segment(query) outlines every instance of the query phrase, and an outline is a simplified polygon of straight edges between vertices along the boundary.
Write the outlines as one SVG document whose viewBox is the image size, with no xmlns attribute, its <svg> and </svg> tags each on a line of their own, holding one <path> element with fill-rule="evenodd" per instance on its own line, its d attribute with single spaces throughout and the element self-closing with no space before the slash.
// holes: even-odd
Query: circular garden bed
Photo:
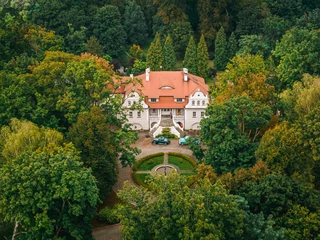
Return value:
<svg viewBox="0 0 320 240">
<path fill-rule="evenodd" d="M 147 188 L 149 187 L 146 180 L 152 178 L 156 174 L 162 174 L 167 175 L 170 171 L 175 171 L 179 174 L 188 178 L 188 185 L 191 185 L 193 182 L 193 176 L 195 173 L 196 163 L 193 159 L 186 155 L 172 152 L 166 153 L 159 152 L 155 154 L 149 155 L 139 160 L 134 164 L 133 169 L 132 177 L 136 184 L 140 185 Z"/>
</svg>

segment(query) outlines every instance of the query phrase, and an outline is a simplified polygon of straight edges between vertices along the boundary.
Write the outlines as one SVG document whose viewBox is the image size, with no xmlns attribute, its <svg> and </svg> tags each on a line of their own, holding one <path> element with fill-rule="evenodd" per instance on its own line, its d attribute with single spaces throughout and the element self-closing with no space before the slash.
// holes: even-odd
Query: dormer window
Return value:
<svg viewBox="0 0 320 240">
<path fill-rule="evenodd" d="M 195 104 L 195 101 L 192 101 L 192 106 L 196 105 Z"/>
<path fill-rule="evenodd" d="M 198 100 L 197 102 L 197 106 L 200 106 L 200 101 Z"/>
<path fill-rule="evenodd" d="M 166 85 L 164 86 L 163 86 L 159 89 L 173 89 L 173 87 Z"/>
<path fill-rule="evenodd" d="M 203 100 L 202 102 L 202 106 L 205 106 L 205 101 Z"/>
<path fill-rule="evenodd" d="M 157 102 L 157 99 L 155 98 L 150 98 L 150 102 L 154 102 L 153 103 Z"/>
<path fill-rule="evenodd" d="M 128 106 L 132 105 L 131 104 L 131 101 L 128 101 Z"/>
<path fill-rule="evenodd" d="M 183 99 L 182 98 L 178 98 L 177 97 L 176 102 L 183 102 Z"/>
</svg>

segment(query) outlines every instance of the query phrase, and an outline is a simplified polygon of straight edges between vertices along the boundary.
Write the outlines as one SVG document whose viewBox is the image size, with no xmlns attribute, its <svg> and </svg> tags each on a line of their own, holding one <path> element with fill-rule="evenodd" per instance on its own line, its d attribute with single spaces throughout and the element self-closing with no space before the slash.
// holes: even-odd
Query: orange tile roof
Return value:
<svg viewBox="0 0 320 240">
<path fill-rule="evenodd" d="M 132 83 L 127 84 L 122 90 L 127 94 L 132 91 L 136 91 L 140 90 L 145 97 L 150 98 L 157 98 L 160 100 L 156 103 L 145 102 L 152 108 L 183 108 L 187 102 L 182 103 L 178 103 L 174 102 L 174 98 L 183 98 L 185 99 L 199 89 L 206 94 L 208 94 L 208 86 L 205 82 L 203 78 L 192 74 L 188 74 L 188 81 L 184 82 L 184 73 L 181 71 L 151 71 L 149 74 L 149 81 L 146 81 L 146 73 L 134 77 L 141 79 L 142 85 L 138 84 L 134 86 Z M 121 79 L 126 80 L 130 79 L 130 77 L 124 77 Z M 164 89 L 163 87 L 169 87 Z"/>
</svg>

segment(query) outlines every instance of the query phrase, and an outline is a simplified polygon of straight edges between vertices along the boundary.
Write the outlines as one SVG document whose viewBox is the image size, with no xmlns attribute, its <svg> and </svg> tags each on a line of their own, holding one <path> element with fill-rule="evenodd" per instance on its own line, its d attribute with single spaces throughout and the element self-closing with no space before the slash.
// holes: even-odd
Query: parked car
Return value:
<svg viewBox="0 0 320 240">
<path fill-rule="evenodd" d="M 154 145 L 158 144 L 162 144 L 166 145 L 170 144 L 170 140 L 166 138 L 162 137 L 158 137 L 160 138 L 155 138 L 152 140 L 152 144 Z"/>
<path fill-rule="evenodd" d="M 186 136 L 184 137 L 179 139 L 179 144 L 182 145 L 188 145 L 189 143 L 190 142 L 194 140 L 195 142 L 195 144 L 199 144 L 200 143 L 200 139 L 198 138 L 192 138 L 188 136 Z"/>
</svg>

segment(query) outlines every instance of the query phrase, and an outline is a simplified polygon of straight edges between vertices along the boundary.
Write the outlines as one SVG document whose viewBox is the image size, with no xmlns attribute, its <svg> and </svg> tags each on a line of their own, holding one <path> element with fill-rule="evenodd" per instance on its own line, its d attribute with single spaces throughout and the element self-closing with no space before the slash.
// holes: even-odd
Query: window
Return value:
<svg viewBox="0 0 320 240">
<path fill-rule="evenodd" d="M 193 118 L 196 118 L 196 112 L 193 112 Z"/>
<path fill-rule="evenodd" d="M 177 115 L 181 115 L 181 110 L 179 108 L 177 111 Z"/>
<path fill-rule="evenodd" d="M 150 98 L 150 102 L 157 102 L 157 99 L 155 98 Z"/>
<path fill-rule="evenodd" d="M 141 112 L 138 112 L 137 115 L 138 118 L 141 118 Z"/>
<path fill-rule="evenodd" d="M 192 101 L 192 106 L 196 105 L 195 104 L 195 101 Z"/>
<path fill-rule="evenodd" d="M 128 101 L 128 106 L 132 105 L 131 104 L 131 101 Z"/>
<path fill-rule="evenodd" d="M 156 113 L 156 109 L 152 109 L 152 112 L 155 113 Z"/>
<path fill-rule="evenodd" d="M 200 106 L 200 101 L 198 100 L 197 102 L 197 106 Z"/>
<path fill-rule="evenodd" d="M 177 98 L 176 101 L 179 102 L 183 102 L 183 99 L 181 98 Z"/>
<path fill-rule="evenodd" d="M 136 101 L 133 101 L 133 104 L 136 104 Z"/>
<path fill-rule="evenodd" d="M 202 106 L 205 106 L 205 100 L 202 101 Z"/>
<path fill-rule="evenodd" d="M 133 116 L 133 112 L 129 112 L 129 118 L 132 118 Z"/>
<path fill-rule="evenodd" d="M 205 117 L 204 116 L 204 112 L 201 112 L 201 118 Z"/>
</svg>

